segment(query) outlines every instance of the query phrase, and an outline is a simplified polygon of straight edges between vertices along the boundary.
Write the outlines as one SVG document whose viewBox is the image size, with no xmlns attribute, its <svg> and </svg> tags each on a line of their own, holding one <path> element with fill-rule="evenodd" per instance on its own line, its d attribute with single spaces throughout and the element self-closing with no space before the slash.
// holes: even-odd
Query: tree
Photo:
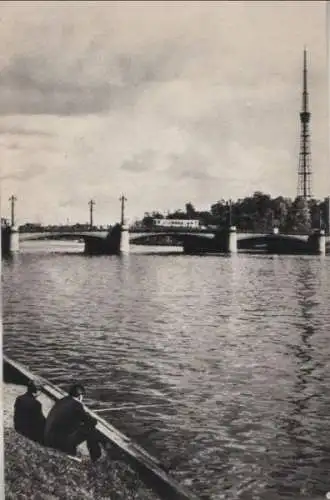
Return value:
<svg viewBox="0 0 330 500">
<path fill-rule="evenodd" d="M 193 219 L 197 217 L 196 216 L 197 214 L 195 209 L 191 202 L 187 202 L 185 206 L 186 210 L 186 214 L 189 219 Z"/>
<path fill-rule="evenodd" d="M 307 233 L 311 231 L 311 217 L 309 208 L 308 201 L 301 197 L 297 197 L 292 204 L 289 211 L 288 218 L 288 229 L 296 233 Z"/>
<path fill-rule="evenodd" d="M 186 214 L 183 210 L 179 209 L 180 210 L 176 210 L 173 212 L 168 214 L 167 218 L 170 219 L 186 219 Z"/>
<path fill-rule="evenodd" d="M 212 220 L 211 224 L 217 226 L 224 226 L 227 224 L 228 216 L 228 207 L 227 203 L 223 200 L 218 200 L 215 204 L 211 205 L 210 211 L 212 216 L 211 220 Z"/>
<path fill-rule="evenodd" d="M 163 214 L 157 211 L 153 211 L 151 215 L 152 218 L 157 219 L 162 219 L 164 218 Z"/>
<path fill-rule="evenodd" d="M 315 199 L 312 199 L 308 201 L 308 205 L 310 213 L 311 221 L 311 227 L 317 229 L 315 228 L 319 229 L 322 225 L 323 224 L 322 217 L 322 204 Z"/>
<path fill-rule="evenodd" d="M 280 196 L 272 200 L 273 220 L 273 226 L 277 226 L 281 232 L 281 230 L 285 230 L 286 226 L 286 222 L 289 208 L 292 204 L 291 200 L 285 199 L 284 197 Z"/>
<path fill-rule="evenodd" d="M 153 219 L 152 215 L 151 215 L 147 212 L 146 211 L 142 220 L 142 225 L 147 229 L 151 229 L 153 225 Z"/>
<path fill-rule="evenodd" d="M 202 211 L 198 213 L 201 223 L 205 226 L 209 226 L 214 224 L 214 219 L 210 212 L 208 211 Z"/>
</svg>

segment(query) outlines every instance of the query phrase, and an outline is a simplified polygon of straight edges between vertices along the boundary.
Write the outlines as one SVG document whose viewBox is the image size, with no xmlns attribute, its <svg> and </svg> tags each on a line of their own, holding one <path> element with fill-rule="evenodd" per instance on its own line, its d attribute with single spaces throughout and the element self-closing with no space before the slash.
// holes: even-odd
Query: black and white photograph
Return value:
<svg viewBox="0 0 330 500">
<path fill-rule="evenodd" d="M 13 500 L 330 500 L 330 5 L 328 1 L 117 0 L 14 0 L 0 2 L 1 351 L 2 355 L 1 429 L 2 448 L 0 498 Z"/>
</svg>

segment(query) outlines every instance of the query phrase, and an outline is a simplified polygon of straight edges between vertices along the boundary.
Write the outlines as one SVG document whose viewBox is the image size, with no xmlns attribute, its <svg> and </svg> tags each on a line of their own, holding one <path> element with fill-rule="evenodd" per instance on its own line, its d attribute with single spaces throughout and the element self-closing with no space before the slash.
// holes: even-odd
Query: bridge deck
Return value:
<svg viewBox="0 0 330 500">
<path fill-rule="evenodd" d="M 89 237 L 98 237 L 105 238 L 109 232 L 105 231 L 85 231 L 83 232 L 51 232 L 29 233 L 20 233 L 19 236 L 21 241 L 39 239 L 59 239 L 57 238 L 71 239 Z M 139 231 L 130 231 L 131 238 L 135 238 L 160 235 L 167 236 L 178 236 L 193 235 L 207 237 L 213 237 L 215 233 L 214 231 L 146 231 L 143 232 Z M 237 231 L 237 237 L 241 239 L 250 238 L 265 237 L 271 233 L 263 233 L 241 232 Z M 279 233 L 278 236 L 307 239 L 309 235 L 289 234 Z M 326 236 L 327 241 L 330 241 L 330 235 Z"/>
</svg>

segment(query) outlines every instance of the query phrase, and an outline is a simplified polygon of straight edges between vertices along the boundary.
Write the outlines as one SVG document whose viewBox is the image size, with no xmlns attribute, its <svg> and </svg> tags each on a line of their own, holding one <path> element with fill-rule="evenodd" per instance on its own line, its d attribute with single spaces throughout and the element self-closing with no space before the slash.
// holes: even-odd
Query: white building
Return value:
<svg viewBox="0 0 330 500">
<path fill-rule="evenodd" d="M 165 219 L 153 219 L 153 224 L 155 227 L 172 228 L 184 228 L 197 229 L 201 227 L 200 221 L 197 219 L 169 219 L 163 218 Z"/>
</svg>

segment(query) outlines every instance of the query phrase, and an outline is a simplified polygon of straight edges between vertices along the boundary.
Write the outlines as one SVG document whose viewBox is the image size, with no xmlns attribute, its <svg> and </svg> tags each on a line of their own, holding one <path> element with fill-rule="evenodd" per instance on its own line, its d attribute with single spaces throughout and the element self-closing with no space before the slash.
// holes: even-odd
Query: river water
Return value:
<svg viewBox="0 0 330 500">
<path fill-rule="evenodd" d="M 4 350 L 9 355 L 65 389 L 74 379 L 85 383 L 92 408 L 102 409 L 101 415 L 144 446 L 164 463 L 172 475 L 202 498 L 219 499 L 286 499 L 324 495 L 330 488 L 330 334 L 329 329 L 330 279 L 330 258 L 314 256 L 188 256 L 172 251 L 135 251 L 126 257 L 86 257 L 66 243 L 47 250 L 40 244 L 27 243 L 15 260 L 3 262 L 3 298 Z"/>
</svg>

